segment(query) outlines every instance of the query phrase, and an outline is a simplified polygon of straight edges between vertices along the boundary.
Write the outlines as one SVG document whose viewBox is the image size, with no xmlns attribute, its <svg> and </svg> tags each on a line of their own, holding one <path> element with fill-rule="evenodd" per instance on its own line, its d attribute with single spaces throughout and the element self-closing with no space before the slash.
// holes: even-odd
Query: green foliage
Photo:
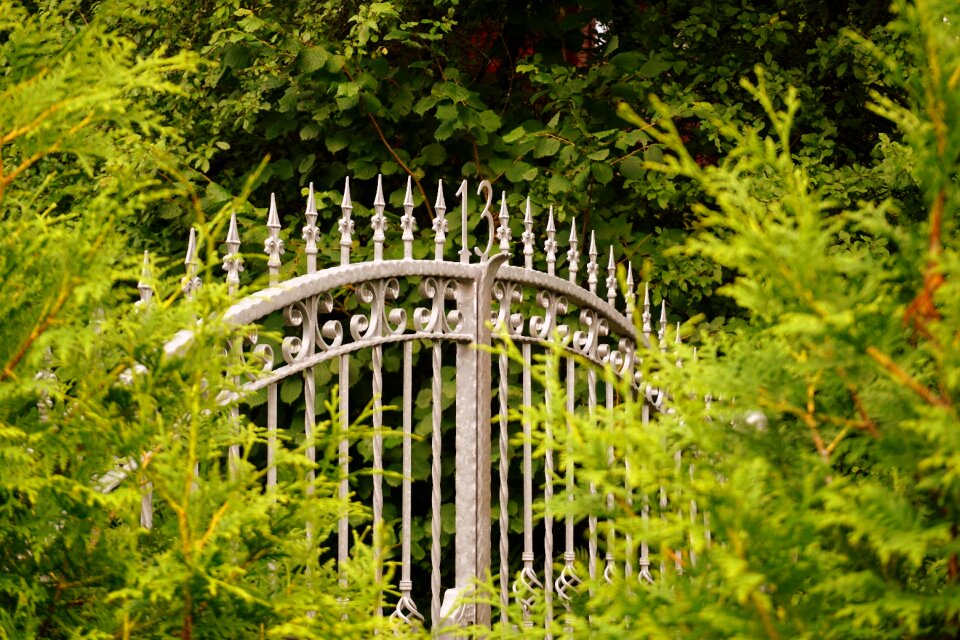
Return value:
<svg viewBox="0 0 960 640">
<path fill-rule="evenodd" d="M 194 69 L 193 56 L 139 55 L 134 42 L 116 33 L 110 23 L 124 16 L 106 7 L 84 26 L 76 24 L 70 6 L 29 12 L 11 2 L 0 3 L 0 93 L 0 271 L 2 275 L 0 369 L 0 638 L 260 637 L 368 637 L 387 623 L 371 614 L 384 595 L 373 580 L 371 553 L 357 543 L 344 588 L 324 549 L 341 513 L 363 522 L 367 515 L 358 507 L 335 498 L 338 472 L 332 455 L 313 467 L 316 479 L 308 484 L 303 444 L 284 449 L 280 462 L 294 472 L 272 492 L 263 492 L 264 471 L 245 457 L 229 473 L 223 451 L 236 442 L 250 455 L 266 436 L 248 421 L 238 422 L 220 393 L 250 371 L 230 364 L 223 346 L 243 339 L 249 328 L 225 326 L 218 318 L 230 298 L 212 275 L 216 263 L 201 268 L 207 283 L 189 300 L 180 300 L 178 274 L 167 276 L 164 263 L 153 264 L 146 283 L 155 291 L 152 301 L 135 306 L 131 297 L 140 262 L 130 233 L 145 211 L 189 194 L 189 185 L 153 178 L 178 166 L 166 159 L 163 146 L 178 140 L 161 113 L 149 106 L 176 87 L 175 78 Z M 139 526 L 140 501 L 149 482 L 156 497 L 153 529 Z M 179 352 L 164 351 L 177 328 L 191 327 L 191 341 Z M 329 430 L 320 425 L 319 450 L 327 450 Z M 221 214 L 202 230 L 222 233 Z"/>
<path fill-rule="evenodd" d="M 672 412 L 644 421 L 641 404 L 629 401 L 613 413 L 600 411 L 595 421 L 571 417 L 572 433 L 553 427 L 559 451 L 571 442 L 583 485 L 552 504 L 558 514 L 573 512 L 581 519 L 597 509 L 622 532 L 650 543 L 654 585 L 620 575 L 611 586 L 598 582 L 578 606 L 575 628 L 594 637 L 671 637 L 948 638 L 960 628 L 958 438 L 960 301 L 957 219 L 945 213 L 956 209 L 960 192 L 955 177 L 960 156 L 958 15 L 952 2 L 897 3 L 893 32 L 910 35 L 909 65 L 920 72 L 900 75 L 901 102 L 876 91 L 870 108 L 895 122 L 903 135 L 904 154 L 919 161 L 910 168 L 921 188 L 918 210 L 904 211 L 895 201 L 837 201 L 831 183 L 818 180 L 794 147 L 801 106 L 798 89 L 780 90 L 761 67 L 739 86 L 766 111 L 767 124 L 744 127 L 727 121 L 721 107 L 701 112 L 731 150 L 713 166 L 703 166 L 688 148 L 667 104 L 653 100 L 663 126 L 648 131 L 667 152 L 661 160 L 645 162 L 649 170 L 692 179 L 704 198 L 695 208 L 700 228 L 683 242 L 686 254 L 708 258 L 733 274 L 723 291 L 745 312 L 746 321 L 736 333 L 696 335 L 695 325 L 680 329 L 700 347 L 645 355 L 639 367 L 646 382 L 670 390 Z M 537 411 L 540 424 L 564 415 L 561 403 Z M 899 62 L 864 41 L 885 68 L 897 70 Z M 620 540 L 615 546 L 619 563 L 638 554 Z"/>
</svg>

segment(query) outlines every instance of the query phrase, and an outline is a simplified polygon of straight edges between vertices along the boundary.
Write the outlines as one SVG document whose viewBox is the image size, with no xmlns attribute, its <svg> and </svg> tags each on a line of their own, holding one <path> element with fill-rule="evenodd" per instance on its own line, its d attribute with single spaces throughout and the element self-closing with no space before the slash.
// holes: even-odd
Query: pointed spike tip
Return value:
<svg viewBox="0 0 960 640">
<path fill-rule="evenodd" d="M 385 202 L 383 193 L 382 180 L 382 174 L 378 174 L 377 183 L 377 188 L 375 197 L 374 202 L 374 206 L 385 206 Z"/>
<path fill-rule="evenodd" d="M 352 209 L 352 204 L 350 188 L 350 178 L 345 176 L 345 185 L 341 204 L 341 208 L 347 208 Z"/>
<path fill-rule="evenodd" d="M 612 270 L 615 269 L 615 265 L 614 252 L 613 246 L 610 246 L 608 266 L 608 270 Z"/>
<path fill-rule="evenodd" d="M 650 303 L 649 286 L 649 282 L 645 282 L 644 304 L 649 307 Z"/>
<path fill-rule="evenodd" d="M 435 209 L 439 210 L 441 209 L 445 211 L 446 209 L 445 201 L 443 193 L 443 184 L 441 178 L 438 182 L 438 187 L 437 196 L 434 207 Z"/>
<path fill-rule="evenodd" d="M 275 194 L 271 193 L 269 213 L 268 214 L 267 227 L 279 229 L 280 225 L 277 207 L 276 203 Z"/>
<path fill-rule="evenodd" d="M 589 250 L 587 254 L 595 258 L 598 254 L 595 239 L 595 231 L 591 231 L 591 236 Z"/>
<path fill-rule="evenodd" d="M 236 214 L 232 212 L 226 241 L 227 244 L 231 244 L 240 245 L 240 239 L 237 225 Z"/>
<path fill-rule="evenodd" d="M 666 304 L 665 297 L 661 303 L 661 313 L 660 322 L 665 325 L 667 319 Z"/>
<path fill-rule="evenodd" d="M 578 238 L 577 239 L 576 224 L 576 220 L 575 215 L 571 220 L 571 225 L 569 238 L 570 242 L 576 242 Z"/>
<path fill-rule="evenodd" d="M 188 244 L 184 264 L 192 264 L 196 249 L 196 231 L 194 227 L 190 227 L 188 240 Z"/>
<path fill-rule="evenodd" d="M 532 224 L 532 214 L 530 197 L 527 195 L 525 209 L 524 222 L 528 224 Z"/>
<path fill-rule="evenodd" d="M 628 269 L 626 281 L 629 290 L 628 293 L 632 293 L 634 282 L 633 274 L 632 269 L 632 263 L 628 262 Z"/>
<path fill-rule="evenodd" d="M 306 215 L 317 215 L 315 199 L 314 187 L 312 182 L 309 183 L 308 196 L 306 210 Z"/>
<path fill-rule="evenodd" d="M 550 205 L 548 219 L 546 230 L 549 232 L 555 232 L 554 216 L 553 211 L 553 207 L 554 206 Z"/>
<path fill-rule="evenodd" d="M 414 206 L 412 191 L 412 180 L 411 176 L 408 176 L 406 188 L 405 198 L 403 202 L 404 206 L 410 207 Z"/>
<path fill-rule="evenodd" d="M 509 214 L 506 201 L 506 193 L 504 190 L 501 195 L 500 218 L 508 218 Z"/>
</svg>

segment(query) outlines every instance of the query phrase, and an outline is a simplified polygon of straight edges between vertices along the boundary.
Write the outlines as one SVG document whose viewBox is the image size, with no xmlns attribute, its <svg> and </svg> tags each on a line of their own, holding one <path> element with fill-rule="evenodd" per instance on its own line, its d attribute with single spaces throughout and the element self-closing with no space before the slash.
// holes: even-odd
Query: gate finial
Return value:
<svg viewBox="0 0 960 640">
<path fill-rule="evenodd" d="M 184 262 L 186 269 L 186 273 L 181 282 L 181 288 L 185 296 L 189 298 L 193 295 L 194 291 L 201 286 L 201 280 L 197 275 L 196 242 L 196 230 L 192 226 L 189 233 L 188 245 L 186 255 Z"/>
<path fill-rule="evenodd" d="M 319 230 L 315 224 L 317 219 L 318 214 L 316 208 L 313 183 L 311 182 L 309 186 L 308 196 L 305 214 L 306 224 L 303 228 L 302 232 L 302 236 L 306 244 L 305 251 L 307 258 L 307 273 L 314 273 L 316 269 L 317 242 L 319 235 Z"/>
<path fill-rule="evenodd" d="M 276 284 L 279 278 L 279 272 L 281 264 L 280 257 L 285 251 L 283 241 L 279 236 L 279 232 L 281 228 L 275 198 L 275 194 L 271 193 L 271 198 L 267 224 L 269 234 L 264 243 L 264 252 L 268 254 L 268 260 L 267 264 L 269 269 L 271 285 Z"/>
<path fill-rule="evenodd" d="M 576 283 L 578 271 L 578 264 L 580 257 L 580 253 L 578 250 L 578 240 L 576 230 L 576 220 L 574 216 L 571 221 L 571 227 L 569 239 L 570 248 L 567 252 L 567 256 L 569 275 L 569 282 Z"/>
<path fill-rule="evenodd" d="M 609 259 L 607 269 L 607 276 L 605 282 L 607 290 L 607 300 L 609 304 L 615 307 L 617 290 L 616 265 L 614 259 L 614 250 L 612 245 L 610 249 Z"/>
<path fill-rule="evenodd" d="M 350 261 L 350 252 L 352 245 L 352 234 L 354 230 L 354 223 L 351 217 L 353 207 L 350 192 L 350 182 L 349 177 L 346 177 L 344 191 L 341 205 L 342 217 L 338 224 L 339 230 L 341 234 L 340 244 L 341 250 L 341 265 L 347 265 Z"/>
<path fill-rule="evenodd" d="M 501 202 L 501 206 L 498 218 L 500 223 L 497 229 L 497 237 L 499 241 L 499 248 L 501 252 L 510 252 L 510 241 L 512 237 L 509 225 L 509 214 L 506 202 L 506 193 L 502 191 Z"/>
<path fill-rule="evenodd" d="M 223 257 L 223 268 L 227 273 L 226 280 L 230 294 L 235 293 L 236 288 L 239 284 L 239 272 L 243 270 L 243 261 L 238 252 L 241 243 L 237 227 L 236 214 L 232 213 L 231 215 L 227 237 L 225 241 L 227 252 Z"/>
<path fill-rule="evenodd" d="M 544 246 L 548 271 L 548 275 L 555 275 L 555 269 L 557 245 L 555 238 L 556 233 L 553 214 L 553 207 L 551 206 L 549 210 L 548 222 L 546 227 L 547 239 Z"/>
<path fill-rule="evenodd" d="M 597 261 L 598 253 L 595 240 L 595 232 L 591 231 L 590 243 L 588 253 L 589 258 L 587 266 L 588 280 L 589 293 L 596 294 L 598 279 L 598 265 Z"/>
<path fill-rule="evenodd" d="M 433 221 L 432 227 L 435 234 L 435 260 L 443 261 L 444 246 L 448 229 L 448 223 L 445 217 L 446 210 L 446 206 L 443 194 L 442 179 L 438 181 L 438 190 L 434 208 L 436 212 L 436 216 Z"/>
<path fill-rule="evenodd" d="M 533 264 L 534 247 L 535 237 L 532 228 L 533 225 L 530 199 L 528 195 L 526 202 L 524 220 L 524 229 L 521 238 L 523 244 L 524 266 L 527 269 L 533 269 Z"/>
<path fill-rule="evenodd" d="M 412 245 L 414 238 L 413 232 L 416 226 L 415 219 L 413 214 L 414 203 L 412 193 L 412 178 L 408 176 L 405 196 L 403 204 L 404 210 L 404 214 L 401 218 L 402 238 L 404 245 L 404 259 L 412 259 Z"/>
<path fill-rule="evenodd" d="M 626 304 L 626 315 L 632 324 L 635 310 L 635 303 L 634 280 L 632 270 L 632 263 L 628 261 L 628 269 L 626 283 L 626 290 L 624 295 Z"/>
<path fill-rule="evenodd" d="M 378 174 L 377 185 L 377 189 L 374 201 L 374 207 L 375 213 L 371 220 L 371 225 L 374 232 L 373 236 L 374 248 L 374 261 L 380 261 L 383 257 L 383 246 L 385 239 L 385 233 L 386 221 L 383 213 L 386 204 L 384 198 L 382 184 L 382 174 Z"/>
</svg>

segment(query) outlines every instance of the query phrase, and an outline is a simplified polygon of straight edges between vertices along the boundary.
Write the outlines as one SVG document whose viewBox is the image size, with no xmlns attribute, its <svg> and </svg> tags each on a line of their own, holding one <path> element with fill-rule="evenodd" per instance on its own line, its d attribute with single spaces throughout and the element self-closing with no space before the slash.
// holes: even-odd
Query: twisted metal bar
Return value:
<svg viewBox="0 0 960 640">
<path fill-rule="evenodd" d="M 508 623 L 507 607 L 509 600 L 509 568 L 508 564 L 509 546 L 509 489 L 508 484 L 509 462 L 508 403 L 508 383 L 509 363 L 507 354 L 501 352 L 499 362 L 499 400 L 500 412 L 499 417 L 500 427 L 499 450 L 500 459 L 499 464 L 499 551 L 500 565 L 501 619 L 503 623 Z"/>
<path fill-rule="evenodd" d="M 382 372 L 382 346 L 377 346 L 372 349 L 372 360 L 373 430 L 372 443 L 373 465 L 373 493 L 372 497 L 374 578 L 378 585 L 382 580 L 383 572 L 383 491 L 382 487 L 383 473 L 383 422 L 382 395 L 383 391 Z M 382 615 L 381 608 L 377 606 L 378 615 Z"/>
<path fill-rule="evenodd" d="M 411 626 L 419 626 L 423 621 L 423 617 L 419 612 L 411 595 L 413 584 L 411 580 L 411 516 L 412 437 L 412 343 L 405 342 L 403 352 L 403 445 L 402 477 L 401 576 L 399 587 L 401 596 L 391 617 L 392 620 L 401 621 Z"/>
<path fill-rule="evenodd" d="M 533 523 L 532 519 L 533 497 L 532 448 L 532 425 L 530 415 L 532 399 L 531 368 L 531 344 L 525 342 L 522 346 L 523 369 L 522 374 L 523 448 L 523 510 L 524 550 L 522 554 L 523 567 L 512 586 L 517 604 L 521 607 L 524 628 L 532 628 L 531 613 L 538 591 L 544 587 L 538 579 L 533 567 L 534 556 L 533 547 Z"/>
</svg>

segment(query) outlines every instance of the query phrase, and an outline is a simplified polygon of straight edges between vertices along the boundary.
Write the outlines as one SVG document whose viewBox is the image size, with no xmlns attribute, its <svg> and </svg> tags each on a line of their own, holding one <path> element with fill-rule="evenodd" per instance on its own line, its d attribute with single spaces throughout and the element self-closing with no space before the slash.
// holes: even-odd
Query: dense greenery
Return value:
<svg viewBox="0 0 960 640">
<path fill-rule="evenodd" d="M 223 444 L 263 440 L 254 426 L 237 424 L 210 389 L 229 388 L 238 374 L 216 347 L 247 334 L 216 321 L 227 298 L 214 257 L 229 209 L 262 226 L 268 193 L 275 189 L 283 213 L 302 210 L 301 187 L 316 182 L 327 261 L 334 261 L 337 184 L 349 174 L 358 202 L 368 202 L 374 175 L 411 175 L 430 204 L 436 179 L 484 176 L 516 204 L 527 194 L 615 243 L 683 318 L 703 311 L 711 321 L 683 326 L 700 352 L 644 359 L 644 376 L 673 391 L 675 412 L 642 429 L 635 403 L 596 424 L 572 417 L 583 476 L 619 499 L 607 517 L 653 543 L 656 567 L 667 567 L 654 588 L 617 582 L 579 600 L 573 626 L 600 636 L 955 637 L 960 629 L 958 435 L 960 320 L 956 212 L 960 155 L 960 15 L 951 2 L 815 1 L 617 3 L 593 0 L 573 4 L 485 2 L 197 2 L 188 7 L 154 2 L 0 2 L 0 319 L 0 637 L 368 637 L 381 622 L 369 615 L 380 596 L 362 544 L 345 594 L 323 550 L 342 508 L 363 522 L 362 508 L 307 496 L 306 483 L 291 476 L 269 495 L 252 464 L 236 475 L 223 468 Z M 181 298 L 179 256 L 190 224 L 201 227 L 204 285 L 189 301 Z M 637 507 L 663 484 L 708 515 L 713 544 L 687 510 L 646 519 Z M 139 529 L 136 509 L 146 479 L 163 498 L 156 530 Z M 156 290 L 149 304 L 131 305 L 143 247 L 158 250 L 147 281 Z M 120 460 L 138 463 L 115 491 L 102 494 L 97 483 Z M 187 354 L 163 354 L 165 340 L 184 325 L 196 327 Z M 317 463 L 318 495 L 332 495 L 335 459 Z M 605 509 L 606 502 L 584 492 L 554 508 Z M 697 472 L 677 474 L 672 453 L 680 448 Z M 752 409 L 766 413 L 766 430 L 743 420 Z M 299 235 L 285 215 L 285 239 L 295 247 Z M 631 469 L 607 463 L 608 444 Z M 556 420 L 563 407 L 543 407 L 539 417 Z M 252 261 L 262 237 L 244 237 Z"/>
</svg>

